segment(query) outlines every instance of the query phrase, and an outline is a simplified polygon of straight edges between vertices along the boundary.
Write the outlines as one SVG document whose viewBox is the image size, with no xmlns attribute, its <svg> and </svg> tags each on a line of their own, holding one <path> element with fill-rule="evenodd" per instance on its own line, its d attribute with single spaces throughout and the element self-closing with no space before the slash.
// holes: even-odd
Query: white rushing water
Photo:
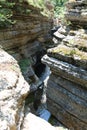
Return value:
<svg viewBox="0 0 87 130">
<path fill-rule="evenodd" d="M 45 70 L 42 74 L 40 78 L 40 80 L 44 82 L 44 86 L 43 93 L 41 101 L 41 105 L 39 106 L 37 111 L 37 115 L 47 121 L 48 121 L 51 115 L 51 113 L 47 110 L 46 99 L 46 92 L 47 86 L 47 82 L 49 78 L 49 76 L 51 73 L 50 69 L 47 65 L 45 69 Z"/>
<path fill-rule="evenodd" d="M 47 81 L 51 72 L 49 67 L 47 66 L 46 65 L 45 70 L 40 77 L 40 79 L 42 82 L 43 80 L 45 84 L 46 79 Z"/>
</svg>

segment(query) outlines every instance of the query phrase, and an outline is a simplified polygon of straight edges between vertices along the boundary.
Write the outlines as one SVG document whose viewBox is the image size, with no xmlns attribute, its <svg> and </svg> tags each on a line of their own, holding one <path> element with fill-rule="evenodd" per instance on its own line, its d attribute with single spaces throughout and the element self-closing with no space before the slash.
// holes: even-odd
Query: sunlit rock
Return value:
<svg viewBox="0 0 87 130">
<path fill-rule="evenodd" d="M 87 98 L 87 1 L 85 0 L 68 0 L 70 1 L 66 3 L 66 10 L 65 15 L 66 21 L 65 25 L 61 27 L 55 32 L 57 41 L 53 40 L 56 44 L 57 46 L 53 48 L 48 49 L 47 54 L 42 58 L 42 62 L 49 66 L 51 70 L 51 74 L 48 80 L 47 85 L 47 100 L 48 110 L 62 123 L 68 128 L 71 130 L 73 129 L 78 130 L 86 130 L 87 128 L 87 102 L 86 104 Z M 61 41 L 60 39 L 60 35 L 61 36 L 64 35 L 64 37 L 61 37 Z M 52 37 L 55 38 L 55 35 Z"/>
<path fill-rule="evenodd" d="M 4 51 L 0 49 L 0 129 L 3 130 L 20 130 L 20 127 L 23 120 L 24 114 L 24 102 L 25 102 L 24 100 L 26 97 L 29 91 L 30 86 L 28 84 L 24 79 L 21 72 L 16 60 L 14 58 Z"/>
</svg>

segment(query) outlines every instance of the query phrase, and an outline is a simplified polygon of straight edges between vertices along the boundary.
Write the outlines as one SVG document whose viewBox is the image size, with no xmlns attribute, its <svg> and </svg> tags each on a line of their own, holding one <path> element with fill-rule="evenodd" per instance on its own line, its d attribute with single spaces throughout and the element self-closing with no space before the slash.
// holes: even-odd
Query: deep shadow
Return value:
<svg viewBox="0 0 87 130">
<path fill-rule="evenodd" d="M 41 63 L 40 63 L 36 65 L 34 69 L 36 75 L 40 78 L 42 74 L 45 70 L 46 65 L 45 65 Z"/>
<path fill-rule="evenodd" d="M 40 78 L 42 74 L 45 70 L 46 66 L 45 64 L 41 63 L 41 59 L 44 54 L 44 52 L 38 52 L 36 55 L 37 59 L 36 57 L 36 64 L 33 66 L 35 74 Z"/>
</svg>

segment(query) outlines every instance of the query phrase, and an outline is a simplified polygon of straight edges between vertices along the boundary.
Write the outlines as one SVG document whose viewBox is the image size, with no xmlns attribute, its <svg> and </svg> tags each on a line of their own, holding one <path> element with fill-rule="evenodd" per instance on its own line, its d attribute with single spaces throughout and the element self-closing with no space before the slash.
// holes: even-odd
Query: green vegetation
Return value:
<svg viewBox="0 0 87 130">
<path fill-rule="evenodd" d="M 27 0 L 29 4 L 34 5 L 32 6 L 40 8 L 42 16 L 43 15 L 49 17 L 51 17 L 53 13 L 53 9 L 54 7 L 52 3 L 51 4 L 51 0 Z"/>
<path fill-rule="evenodd" d="M 50 49 L 50 53 L 54 55 L 54 56 L 58 54 L 62 54 L 61 55 L 74 58 L 74 57 L 78 57 L 78 59 L 83 60 L 87 60 L 87 53 L 79 50 L 78 48 L 72 48 L 65 46 L 61 46 L 61 45 L 57 47 L 56 47 L 51 50 Z"/>
<path fill-rule="evenodd" d="M 35 94 L 33 91 L 32 93 L 28 93 L 30 94 L 26 97 L 26 100 L 25 105 L 29 105 L 29 104 L 34 102 Z"/>
<path fill-rule="evenodd" d="M 52 114 L 49 120 L 49 123 L 53 125 L 56 125 L 57 121 L 57 120 Z"/>
<path fill-rule="evenodd" d="M 22 73 L 26 72 L 27 68 L 29 67 L 31 62 L 30 61 L 30 60 L 26 58 L 27 59 L 23 59 L 19 61 L 19 65 L 21 69 Z"/>
<path fill-rule="evenodd" d="M 13 1 L 7 0 L 0 0 L 0 27 L 2 28 L 9 27 L 9 26 L 14 24 L 15 22 L 16 24 L 16 20 L 12 17 L 16 14 L 23 14 L 21 15 L 25 14 L 24 15 L 30 14 L 31 11 L 28 7 L 27 9 L 27 5 L 25 8 L 23 0 L 17 0 Z"/>
<path fill-rule="evenodd" d="M 5 0 L 1 0 L 0 3 L 0 27 L 4 27 L 9 26 L 9 25 L 14 23 L 15 22 L 11 20 L 12 14 L 12 9 L 14 5 L 14 2 L 7 2 L 9 1 L 6 2 Z"/>
<path fill-rule="evenodd" d="M 23 1 L 25 0 L 14 0 L 16 1 L 8 0 L 0 0 L 0 27 L 8 27 L 8 26 L 13 24 L 17 21 L 15 20 L 14 20 L 13 16 L 16 14 L 14 13 L 19 14 L 25 14 L 23 15 L 27 14 L 32 13 L 32 10 L 28 8 L 28 4 L 25 5 L 27 6 L 23 6 L 23 4 L 27 2 L 35 7 L 36 7 L 40 8 L 41 12 L 41 14 L 42 14 L 51 18 L 54 17 L 58 17 L 56 18 L 61 17 L 59 18 L 64 17 L 65 6 L 64 5 L 67 0 L 26 0 L 26 2 Z"/>
<path fill-rule="evenodd" d="M 29 3 L 37 7 L 42 8 L 43 9 L 43 12 L 45 15 L 49 15 L 49 11 L 52 11 L 52 10 L 49 10 L 49 7 L 53 7 L 54 8 L 54 16 L 55 18 L 57 17 L 57 18 L 61 18 L 64 17 L 64 12 L 65 12 L 65 4 L 68 0 L 28 0 Z M 53 13 L 53 12 L 50 12 Z M 48 7 L 48 6 L 50 6 Z"/>
<path fill-rule="evenodd" d="M 43 8 L 44 8 L 44 0 L 27 0 L 29 3 L 30 4 L 36 7 Z"/>
<path fill-rule="evenodd" d="M 65 3 L 69 0 L 51 0 L 52 4 L 54 4 L 54 17 L 57 18 L 55 17 L 60 18 L 64 17 L 65 7 Z"/>
</svg>

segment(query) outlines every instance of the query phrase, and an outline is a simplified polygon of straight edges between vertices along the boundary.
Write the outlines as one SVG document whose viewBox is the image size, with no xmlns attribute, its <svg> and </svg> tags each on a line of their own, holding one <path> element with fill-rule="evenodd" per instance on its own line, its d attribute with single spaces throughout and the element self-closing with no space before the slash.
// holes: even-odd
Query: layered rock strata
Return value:
<svg viewBox="0 0 87 130">
<path fill-rule="evenodd" d="M 43 62 L 44 63 L 48 65 L 51 69 L 52 73 L 48 81 L 47 88 L 48 108 L 55 117 L 66 126 L 72 130 L 73 129 L 78 130 L 82 130 L 82 129 L 86 130 L 87 126 L 87 105 L 86 101 L 87 95 L 87 72 L 86 70 L 71 64 L 64 61 L 64 59 L 62 59 L 60 61 L 59 57 L 56 57 L 54 53 L 54 55 L 52 55 L 49 53 L 47 54 L 51 56 L 44 56 L 42 60 Z M 60 57 L 62 58 L 62 56 Z"/>
<path fill-rule="evenodd" d="M 87 26 L 87 1 L 85 0 L 71 0 L 66 4 L 67 8 L 67 12 L 65 14 L 66 19 L 72 21 L 70 22 L 75 22 L 73 23 L 78 25 L 79 22 L 79 25 Z"/>
<path fill-rule="evenodd" d="M 49 44 L 51 39 L 49 31 L 50 31 L 52 24 L 48 17 L 43 16 L 40 9 L 28 4 L 29 3 L 23 2 L 25 3 L 20 2 L 20 4 L 18 3 L 16 3 L 14 8 L 13 9 L 13 14 L 12 18 L 16 23 L 13 25 L 9 26 L 9 28 L 1 29 L 0 34 L 0 47 L 1 47 L 15 58 L 19 63 L 21 67 L 23 74 L 25 78 L 31 86 L 31 91 L 32 91 L 36 90 L 38 85 L 41 84 L 41 83 L 36 75 L 34 71 L 34 67 L 40 58 L 38 56 L 38 52 L 41 56 L 40 57 L 43 55 L 44 51 L 48 45 L 47 46 L 47 40 Z M 27 11 L 30 11 L 30 13 L 25 12 Z M 45 42 L 46 44 L 44 44 Z"/>
<path fill-rule="evenodd" d="M 17 21 L 16 22 L 16 23 L 8 28 L 2 29 L 0 32 L 0 46 L 11 54 L 18 60 L 23 56 L 28 57 L 35 54 L 37 51 L 42 49 L 41 47 L 45 41 L 46 43 L 47 39 L 49 42 L 50 38 L 49 31 L 50 31 L 52 24 L 51 20 L 50 20 L 46 17 L 42 15 L 41 16 L 40 9 L 36 8 L 32 6 L 32 9 L 30 5 L 26 5 L 28 6 L 26 8 L 24 5 L 16 5 L 15 10 L 14 9 L 15 13 L 13 16 L 13 20 Z M 21 7 L 22 6 L 24 10 L 25 7 L 28 11 L 30 9 L 31 12 L 28 14 L 25 13 L 25 16 L 23 13 L 16 11 L 16 8 Z"/>
<path fill-rule="evenodd" d="M 47 93 L 48 101 L 47 99 L 48 104 L 48 108 L 56 118 L 71 130 L 87 130 L 87 47 L 86 43 L 87 39 L 87 31 L 86 24 L 87 26 L 86 17 L 86 10 L 87 2 L 84 0 L 80 0 L 78 1 L 71 1 L 67 3 L 67 11 L 68 11 L 65 16 L 72 24 L 63 27 L 63 26 L 58 29 L 53 35 L 56 38 L 57 42 L 56 40 L 57 47 L 49 49 L 48 50 L 47 55 L 44 56 L 42 60 L 43 63 L 47 64 L 50 68 L 52 72 L 48 81 Z M 78 11 L 78 10 L 85 12 L 85 13 L 84 19 L 82 14 L 77 15 L 76 11 Z M 70 12 L 74 11 L 73 16 Z M 76 14 L 74 17 L 75 12 Z M 83 11 L 82 9 L 83 6 Z M 77 9 L 72 9 L 75 8 Z"/>
<path fill-rule="evenodd" d="M 38 117 L 37 117 L 30 112 L 30 108 L 29 110 L 27 107 L 28 111 L 24 109 L 25 105 L 25 99 L 29 92 L 30 92 L 30 88 L 29 84 L 25 81 L 20 70 L 19 65 L 18 65 L 16 60 L 6 52 L 1 49 L 0 50 L 0 130 L 35 130 L 33 129 L 40 130 L 58 130 L 67 130 L 60 127 L 56 128 L 44 120 Z"/>
<path fill-rule="evenodd" d="M 22 70 L 26 80 L 29 80 L 30 84 L 31 82 L 33 83 L 38 80 L 38 79 L 33 70 L 31 66 L 32 65 L 34 65 L 37 61 L 38 57 L 37 56 L 37 52 L 41 53 L 44 51 L 43 50 L 42 46 L 46 47 L 49 45 L 45 46 L 47 45 L 43 46 L 44 42 L 48 41 L 49 43 L 50 38 L 48 32 L 51 26 L 51 22 L 45 17 L 44 17 L 40 14 L 40 10 L 37 9 L 31 6 L 29 6 L 33 13 L 28 16 L 28 15 L 19 14 L 15 14 L 14 19 L 17 20 L 17 23 L 11 27 L 6 29 L 2 29 L 0 32 L 0 43 L 1 47 L 15 57 L 19 62 L 20 66 L 19 68 L 18 62 L 11 56 L 7 53 L 1 49 L 0 50 L 0 130 L 22 130 L 20 129 L 26 130 L 31 129 L 29 130 L 39 129 L 37 130 L 46 129 L 54 130 L 56 129 L 60 130 L 64 128 L 55 128 L 45 121 L 28 112 L 28 114 L 24 115 L 25 98 L 31 90 L 30 85 L 28 85 L 26 81 L 24 79 L 20 70 L 20 67 L 22 67 Z M 36 82 L 35 86 L 35 88 L 37 84 Z"/>
</svg>

